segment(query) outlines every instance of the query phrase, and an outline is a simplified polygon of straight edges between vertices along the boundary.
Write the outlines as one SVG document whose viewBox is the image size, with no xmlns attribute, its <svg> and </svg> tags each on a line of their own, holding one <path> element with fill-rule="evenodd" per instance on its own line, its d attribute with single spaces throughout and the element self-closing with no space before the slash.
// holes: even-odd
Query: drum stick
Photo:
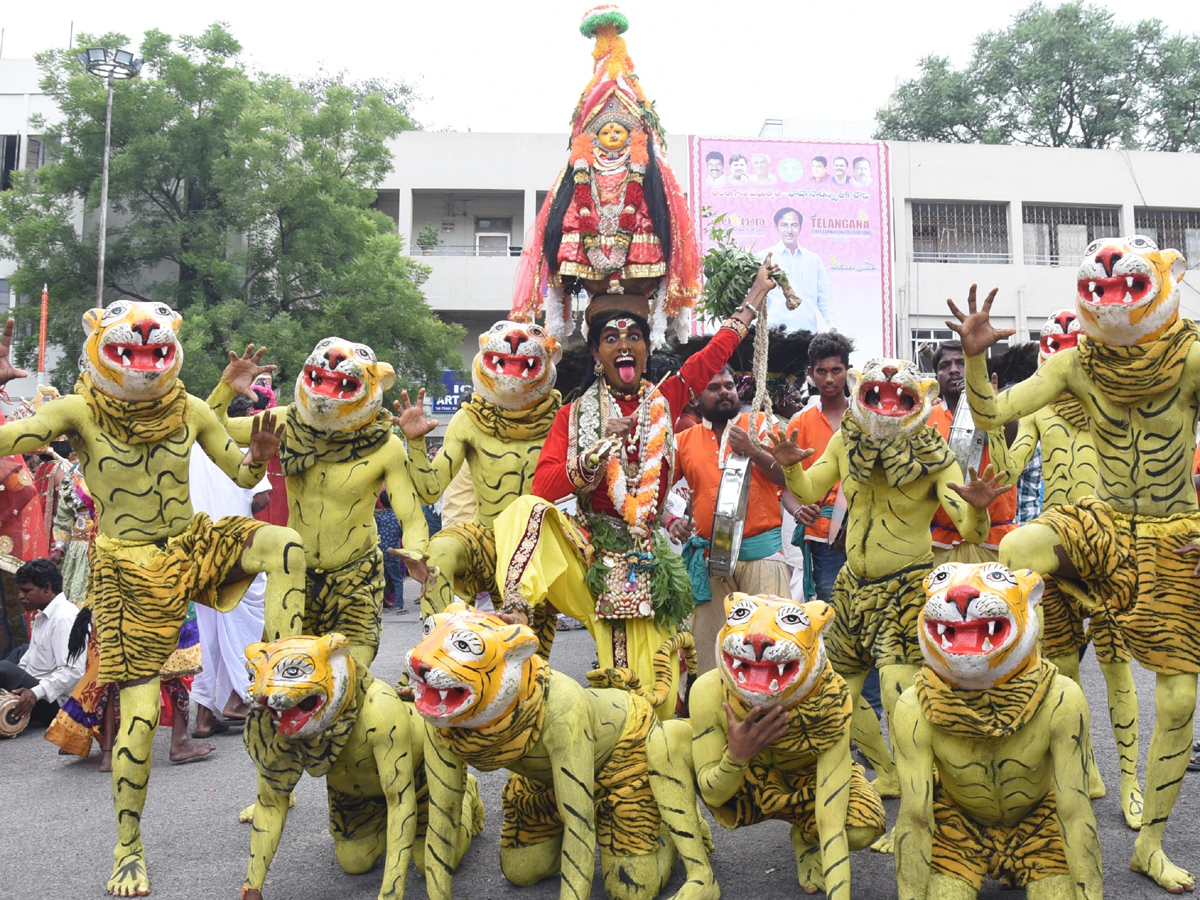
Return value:
<svg viewBox="0 0 1200 900">
<path fill-rule="evenodd" d="M 647 402 L 654 396 L 665 381 L 674 376 L 676 372 L 668 372 L 647 394 L 633 411 L 627 416 L 631 418 L 636 417 Z"/>
</svg>

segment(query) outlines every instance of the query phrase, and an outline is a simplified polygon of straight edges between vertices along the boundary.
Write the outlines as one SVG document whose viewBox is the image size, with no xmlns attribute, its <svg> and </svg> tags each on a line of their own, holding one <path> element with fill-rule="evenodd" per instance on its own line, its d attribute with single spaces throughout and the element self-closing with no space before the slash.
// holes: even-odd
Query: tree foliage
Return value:
<svg viewBox="0 0 1200 900">
<path fill-rule="evenodd" d="M 222 25 L 212 25 L 202 36 L 174 38 L 157 31 L 147 32 L 139 53 L 146 62 L 140 78 L 115 85 L 104 302 L 125 295 L 168 302 L 183 315 L 184 378 L 204 393 L 218 378 L 227 351 L 253 342 L 270 346 L 269 359 L 281 367 L 277 384 L 286 400 L 302 362 L 318 340 L 332 334 L 369 344 L 397 369 L 402 385 L 436 385 L 444 367 L 460 367 L 461 328 L 438 321 L 419 290 L 429 270 L 407 254 L 390 218 L 373 208 L 376 186 L 392 168 L 387 142 L 414 124 L 406 115 L 413 96 L 407 85 L 387 82 L 347 83 L 344 74 L 322 75 L 298 85 L 280 76 L 250 76 L 238 59 L 242 48 Z M 53 377 L 61 388 L 73 384 L 82 312 L 95 305 L 97 229 L 79 233 L 80 208 L 93 214 L 99 204 L 106 87 L 83 72 L 71 51 L 55 50 L 38 55 L 43 87 L 63 112 L 62 122 L 44 128 L 54 159 L 0 196 L 0 253 L 19 262 L 10 280 L 16 293 L 36 297 L 46 282 L 52 291 L 50 338 L 69 351 Z M 124 35 L 79 36 L 80 46 L 125 46 Z"/>
<path fill-rule="evenodd" d="M 971 62 L 957 71 L 944 56 L 928 56 L 920 61 L 918 76 L 902 83 L 876 115 L 877 139 L 971 143 L 1020 144 L 1045 147 L 1118 148 L 1175 151 L 1200 147 L 1200 37 L 1170 34 L 1159 20 L 1151 19 L 1132 25 L 1119 24 L 1107 9 L 1074 1 L 1052 9 L 1038 2 L 1016 14 L 1009 28 L 984 33 L 975 40 Z"/>
</svg>

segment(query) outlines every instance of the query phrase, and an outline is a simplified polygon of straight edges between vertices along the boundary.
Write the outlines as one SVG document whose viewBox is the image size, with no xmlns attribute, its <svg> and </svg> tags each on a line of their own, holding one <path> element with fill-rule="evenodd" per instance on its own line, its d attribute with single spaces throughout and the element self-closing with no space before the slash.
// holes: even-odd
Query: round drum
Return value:
<svg viewBox="0 0 1200 900">
<path fill-rule="evenodd" d="M 751 462 L 748 457 L 730 454 L 723 468 L 714 512 L 713 529 L 707 569 L 711 577 L 731 576 L 737 568 L 749 498 Z"/>
<path fill-rule="evenodd" d="M 15 694 L 0 690 L 0 738 L 9 738 L 17 736 L 25 729 L 29 722 L 29 714 L 20 717 L 16 716 L 14 711 L 19 699 Z"/>
</svg>

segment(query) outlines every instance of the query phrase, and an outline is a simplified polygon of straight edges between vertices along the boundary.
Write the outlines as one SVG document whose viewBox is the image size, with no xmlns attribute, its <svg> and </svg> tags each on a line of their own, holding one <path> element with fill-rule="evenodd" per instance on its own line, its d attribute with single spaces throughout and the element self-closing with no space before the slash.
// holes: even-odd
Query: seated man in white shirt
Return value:
<svg viewBox="0 0 1200 900">
<path fill-rule="evenodd" d="M 774 223 L 780 237 L 780 242 L 764 251 L 763 256 L 771 255 L 772 261 L 785 272 L 794 291 L 805 301 L 794 310 L 788 310 L 782 290 L 776 286 L 767 296 L 767 320 L 771 329 L 783 325 L 789 332 L 804 330 L 814 333 L 838 329 L 833 307 L 830 277 L 819 255 L 798 245 L 803 220 L 802 214 L 794 208 L 784 207 L 775 212 Z"/>
<path fill-rule="evenodd" d="M 48 559 L 38 559 L 21 565 L 16 574 L 19 599 L 26 612 L 34 614 L 29 645 L 19 659 L 0 660 L 0 688 L 17 695 L 19 701 L 13 712 L 19 717 L 31 712 L 30 723 L 47 726 L 58 712 L 60 702 L 66 699 L 82 676 L 86 666 L 86 655 L 80 652 L 73 660 L 68 658 L 69 636 L 78 611 L 62 592 L 62 578 L 57 566 Z"/>
</svg>

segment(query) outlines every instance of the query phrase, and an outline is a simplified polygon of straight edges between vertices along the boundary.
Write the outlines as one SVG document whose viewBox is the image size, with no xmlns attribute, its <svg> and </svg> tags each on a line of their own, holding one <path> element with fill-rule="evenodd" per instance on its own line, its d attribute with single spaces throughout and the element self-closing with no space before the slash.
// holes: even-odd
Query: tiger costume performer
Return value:
<svg viewBox="0 0 1200 900">
<path fill-rule="evenodd" d="M 923 583 L 928 598 L 919 616 L 919 637 L 925 665 L 897 705 L 893 737 L 901 783 L 901 803 L 894 834 L 899 900 L 974 900 L 987 876 L 1025 887 L 1029 900 L 1101 900 L 1103 893 L 1101 850 L 1086 782 L 1088 707 L 1080 687 L 1039 656 L 1037 607 L 1042 591 L 1041 579 L 1030 570 L 1015 572 L 998 563 L 940 565 Z"/>
<path fill-rule="evenodd" d="M 472 366 L 474 394 L 452 418 L 437 456 L 430 463 L 425 448 L 425 436 L 438 422 L 424 418 L 422 401 L 405 405 L 396 421 L 409 440 L 411 469 L 417 493 L 424 504 L 436 503 L 464 463 L 468 464 L 477 504 L 474 520 L 444 529 L 431 538 L 427 553 L 430 565 L 438 570 L 425 585 L 421 601 L 424 616 L 442 611 L 458 596 L 471 603 L 480 592 L 495 591 L 496 546 L 494 520 L 516 498 L 530 493 L 534 471 L 544 440 L 561 405 L 561 396 L 554 386 L 561 353 L 558 342 L 537 324 L 502 320 L 479 337 L 479 349 Z"/>
<path fill-rule="evenodd" d="M 880 797 L 850 756 L 851 697 L 844 681 L 827 663 L 822 633 L 834 617 L 832 607 L 821 601 L 799 604 L 785 598 L 732 593 L 725 599 L 726 622 L 716 638 L 717 668 L 701 675 L 691 690 L 692 753 L 700 795 L 718 822 L 728 829 L 779 818 L 790 823 L 800 887 L 808 893 L 825 890 L 829 900 L 847 900 L 851 897 L 849 851 L 866 848 L 884 833 L 886 820 Z M 747 729 L 756 720 L 777 723 L 776 737 L 744 759 L 731 754 L 731 729 Z"/>
<path fill-rule="evenodd" d="M 178 337 L 182 318 L 166 304 L 121 299 L 82 317 L 87 335 L 80 378 L 73 395 L 46 403 L 30 417 L 0 427 L 0 455 L 31 452 L 64 434 L 76 452 L 93 501 L 97 528 L 87 597 L 100 647 L 98 680 L 119 685 L 122 717 L 113 752 L 112 779 L 118 838 L 108 892 L 122 897 L 146 895 L 150 888 L 139 824 L 150 772 L 152 739 L 159 721 L 159 670 L 176 647 L 189 600 L 221 610 L 234 608 L 256 573 L 267 573 L 265 634 L 272 639 L 299 633 L 303 611 L 300 536 L 290 529 L 272 527 L 248 518 L 227 517 L 214 524 L 205 513 L 194 514 L 188 492 L 188 459 L 193 442 L 198 444 L 228 476 L 247 488 L 260 481 L 279 443 L 270 416 L 246 421 L 249 452 L 243 456 L 209 407 L 187 393 L 178 376 L 184 356 Z M 23 374 L 8 362 L 13 323 L 10 319 L 0 342 L 0 385 Z"/>
<path fill-rule="evenodd" d="M 364 669 L 373 661 L 379 645 L 385 581 L 374 511 L 381 484 L 386 485 L 388 497 L 403 529 L 406 559 L 419 564 L 428 538 L 428 528 L 408 474 L 408 457 L 403 442 L 391 432 L 391 416 L 383 410 L 383 394 L 395 381 L 394 370 L 367 346 L 332 337 L 319 341 L 297 377 L 292 405 L 272 409 L 285 422 L 279 458 L 287 487 L 290 526 L 303 537 L 307 572 L 307 601 L 303 626 L 306 634 L 338 632 L 350 640 L 351 653 Z M 273 368 L 256 366 L 250 347 L 242 359 L 231 353 L 230 363 L 209 400 L 237 442 L 249 438 L 248 419 L 226 419 L 227 406 L 236 394 L 250 389 L 254 377 Z"/>
<path fill-rule="evenodd" d="M 1092 604 L 1081 585 L 1045 574 L 1039 609 L 1042 622 L 1041 653 L 1063 673 L 1082 685 L 1079 672 L 1080 658 L 1090 638 L 1107 688 L 1109 714 L 1120 762 L 1120 802 L 1129 827 L 1140 828 L 1143 800 L 1137 776 L 1139 736 L 1137 694 L 1130 666 L 1131 654 L 1118 626 L 1106 606 Z M 1099 477 L 1098 461 L 1089 421 L 1080 401 L 1066 392 L 1041 409 L 1021 419 L 1014 442 L 1008 448 L 996 442 L 992 460 L 1009 474 L 1023 472 L 1040 444 L 1042 451 L 1043 511 L 1067 506 L 1095 493 Z M 1066 308 L 1052 314 L 1040 331 L 1039 366 L 1057 352 L 1075 347 L 1081 334 L 1078 314 Z M 1089 785 L 1093 799 L 1105 796 L 1105 788 L 1093 756 L 1089 763 Z M 1084 620 L 1089 618 L 1089 629 L 1085 631 Z"/>
<path fill-rule="evenodd" d="M 923 599 L 921 585 L 933 562 L 930 522 L 941 505 L 967 542 L 982 543 L 989 531 L 988 505 L 998 492 L 988 482 L 972 477 L 969 487 L 961 487 L 962 473 L 945 440 L 926 421 L 939 388 L 935 379 L 922 377 L 912 362 L 878 357 L 849 372 L 850 407 L 820 459 L 805 471 L 800 462 L 812 453 L 797 446 L 794 436 L 774 439 L 773 453 L 784 468 L 787 486 L 801 503 L 816 503 L 840 480 L 848 505 L 845 522 L 847 562 L 835 581 L 831 602 L 836 614 L 825 642 L 833 669 L 845 679 L 855 703 L 854 737 L 877 772 L 876 788 L 882 796 L 897 796 L 898 781 L 875 715 L 859 703 L 863 681 L 872 664 L 879 670 L 883 706 L 888 718 L 901 691 L 911 684 L 921 660 L 915 625 Z"/>
<path fill-rule="evenodd" d="M 339 865 L 349 874 L 367 873 L 382 856 L 386 862 L 378 900 L 403 900 L 409 859 L 423 867 L 427 793 L 424 776 L 422 728 L 411 721 L 411 714 L 390 686 L 376 679 L 352 657 L 346 637 L 336 633 L 318 637 L 299 637 L 246 647 L 252 710 L 242 735 L 257 770 L 257 796 L 243 900 L 261 900 L 263 885 L 283 832 L 293 790 L 304 772 L 326 779 L 329 802 L 329 825 Z M 483 826 L 484 812 L 473 777 L 463 797 L 462 817 L 448 862 L 454 867 Z"/>
<path fill-rule="evenodd" d="M 512 773 L 503 793 L 504 813 L 500 853 L 502 873 L 515 885 L 531 885 L 561 871 L 562 897 L 590 897 L 597 843 L 607 895 L 615 900 L 649 900 L 656 897 L 671 875 L 677 849 L 685 864 L 688 878 L 674 900 L 716 900 L 720 894 L 708 861 L 708 849 L 690 775 L 690 728 L 681 721 L 658 722 L 651 701 L 635 690 L 584 688 L 568 676 L 553 670 L 538 652 L 540 642 L 531 629 L 456 603 L 425 621 L 424 637 L 406 658 L 417 710 L 426 720 L 426 768 L 431 773 L 426 876 L 430 900 L 451 900 L 452 868 L 441 863 L 451 850 L 442 836 L 457 834 L 467 764 L 488 772 L 505 767 Z M 667 694 L 671 683 L 667 668 L 679 658 L 674 648 L 659 657 L 658 687 Z M 600 674 L 616 682 L 622 673 L 610 670 Z"/>
<path fill-rule="evenodd" d="M 1092 602 L 1114 616 L 1135 660 L 1156 673 L 1156 718 L 1147 765 L 1142 822 L 1130 866 L 1172 892 L 1195 889 L 1195 877 L 1169 860 L 1162 847 L 1162 835 L 1189 763 L 1200 658 L 1200 583 L 1193 569 L 1200 546 L 1200 512 L 1191 472 L 1200 399 L 1200 332 L 1193 321 L 1179 317 L 1179 283 L 1187 267 L 1183 256 L 1175 250 L 1161 250 L 1146 236 L 1098 239 L 1089 246 L 1077 275 L 1077 309 L 1084 335 L 1076 347 L 1053 354 L 1031 378 L 995 396 L 986 374 L 985 352 L 1004 333 L 991 326 L 989 313 L 993 292 L 978 310 L 972 286 L 966 314 L 950 303 L 964 347 L 967 389 L 976 426 L 993 428 L 1036 412 L 1066 392 L 1078 399 L 1090 422 L 1099 471 L 1095 495 L 1051 510 L 1009 535 L 1001 544 L 1001 562 L 1019 560 L 1039 573 L 1082 582 Z"/>
</svg>

